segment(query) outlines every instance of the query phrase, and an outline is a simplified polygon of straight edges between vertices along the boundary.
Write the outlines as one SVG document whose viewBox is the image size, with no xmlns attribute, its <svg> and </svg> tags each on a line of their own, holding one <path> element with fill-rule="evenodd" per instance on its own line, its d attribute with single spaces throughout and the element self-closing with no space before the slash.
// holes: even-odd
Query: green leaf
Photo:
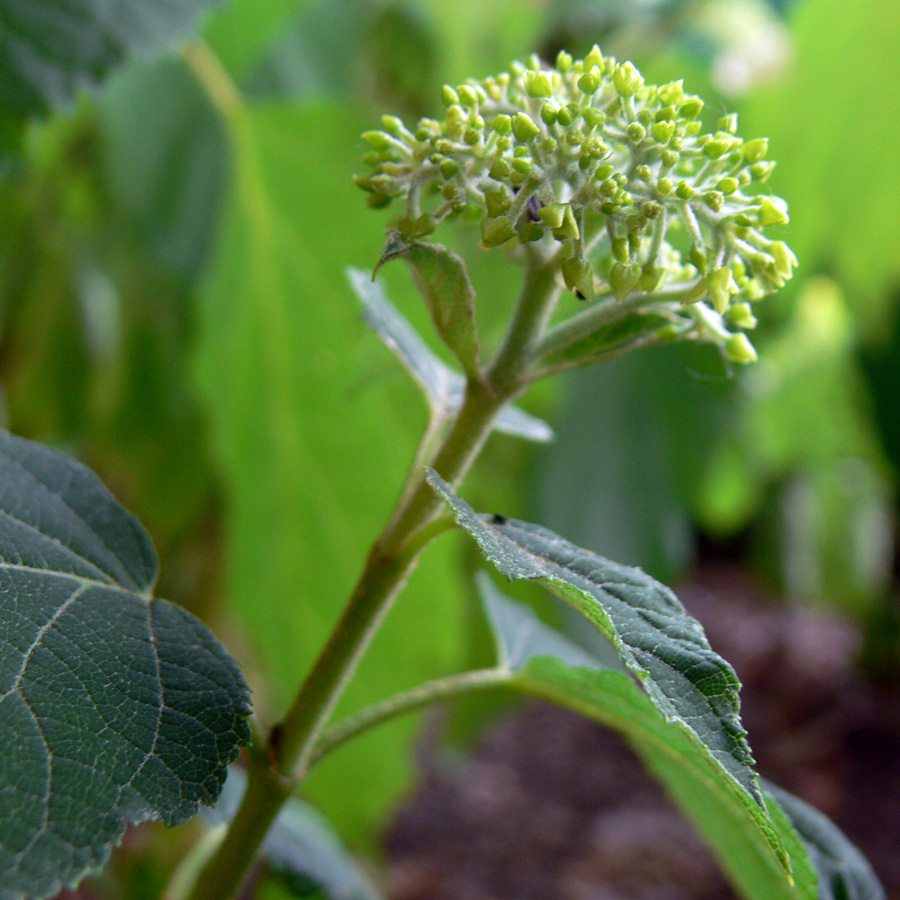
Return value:
<svg viewBox="0 0 900 900">
<path fill-rule="evenodd" d="M 441 415 L 453 414 L 461 404 L 465 388 L 465 379 L 444 364 L 427 346 L 411 326 L 387 299 L 382 284 L 373 280 L 365 271 L 349 267 L 346 273 L 353 288 L 363 305 L 363 318 L 379 335 L 385 343 L 398 357 L 422 388 L 434 414 Z M 545 422 L 514 406 L 507 406 L 498 416 L 495 425 L 497 431 L 539 442 L 547 442 L 553 440 L 553 432 Z"/>
<path fill-rule="evenodd" d="M 236 664 L 205 626 L 180 607 L 149 596 L 156 576 L 156 557 L 148 535 L 87 468 L 59 453 L 0 431 L 0 614 L 3 624 L 0 664 L 0 738 L 5 748 L 0 763 L 0 899 L 47 898 L 103 864 L 128 824 L 158 818 L 171 825 L 182 822 L 216 799 L 240 744 L 249 741 L 249 694 Z"/>
<path fill-rule="evenodd" d="M 282 876 L 294 896 L 307 896 L 318 889 L 332 900 L 379 900 L 379 895 L 327 821 L 309 804 L 295 798 L 288 801 L 272 825 L 261 848 L 261 854 L 271 869 Z M 212 827 L 231 822 L 246 788 L 246 773 L 235 765 L 230 772 L 216 807 L 204 812 L 204 818 Z"/>
<path fill-rule="evenodd" d="M 530 524 L 497 516 L 481 518 L 434 472 L 429 470 L 429 483 L 452 507 L 461 526 L 475 538 L 486 558 L 510 579 L 538 580 L 588 619 L 613 644 L 622 661 L 667 721 L 677 723 L 695 735 L 729 776 L 762 807 L 763 800 L 739 713 L 739 680 L 730 665 L 710 648 L 700 623 L 688 615 L 673 593 L 638 569 L 616 564 L 571 544 L 546 529 Z"/>
<path fill-rule="evenodd" d="M 429 309 L 438 334 L 459 360 L 465 372 L 476 378 L 480 370 L 479 360 L 480 352 L 476 323 L 475 294 L 464 261 L 459 256 L 442 245 L 416 241 L 407 242 L 397 231 L 390 233 L 383 253 L 375 269 L 394 259 L 402 258 L 408 262 L 414 280 Z"/>
<path fill-rule="evenodd" d="M 737 890 L 749 900 L 817 900 L 815 877 L 808 864 L 801 843 L 788 824 L 771 820 L 768 807 L 762 807 L 726 773 L 694 731 L 680 720 L 667 718 L 627 671 L 612 648 L 602 656 L 590 654 L 542 623 L 530 609 L 509 600 L 484 576 L 480 584 L 484 605 L 497 643 L 501 666 L 510 670 L 509 688 L 566 706 L 621 733 L 651 772 L 657 777 L 710 844 Z"/>
<path fill-rule="evenodd" d="M 868 862 L 860 852 L 828 818 L 813 807 L 788 792 L 769 782 L 764 782 L 765 793 L 778 803 L 803 841 L 818 878 L 819 891 L 817 900 L 884 900 L 885 892 Z"/>
<path fill-rule="evenodd" d="M 170 45 L 190 31 L 199 15 L 217 0 L 183 0 L 173 3 L 168 0 L 120 0 L 114 3 L 98 3 L 92 0 L 0 0 L 0 106 L 18 115 L 45 114 L 51 107 L 68 103 L 80 87 L 96 85 L 132 52 L 160 49 Z"/>
</svg>

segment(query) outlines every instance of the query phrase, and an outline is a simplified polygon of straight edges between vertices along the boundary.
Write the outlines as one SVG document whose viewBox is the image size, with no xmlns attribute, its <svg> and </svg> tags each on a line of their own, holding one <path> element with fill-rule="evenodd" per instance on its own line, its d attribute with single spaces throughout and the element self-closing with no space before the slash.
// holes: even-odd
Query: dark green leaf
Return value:
<svg viewBox="0 0 900 900">
<path fill-rule="evenodd" d="M 373 281 L 365 271 L 351 267 L 346 270 L 350 282 L 363 305 L 363 317 L 404 364 L 423 389 L 433 412 L 439 415 L 453 413 L 458 409 L 464 395 L 465 379 L 458 373 L 453 371 L 434 355 L 411 326 L 389 302 L 379 281 Z M 545 442 L 552 440 L 553 432 L 546 423 L 514 406 L 507 406 L 497 418 L 495 426 L 498 431 L 534 441 Z"/>
<path fill-rule="evenodd" d="M 788 792 L 769 782 L 764 782 L 765 793 L 777 801 L 804 843 L 811 862 L 818 876 L 819 892 L 817 900 L 884 900 L 885 892 L 868 862 L 859 851 L 829 819 L 813 807 Z"/>
<path fill-rule="evenodd" d="M 188 32 L 199 15 L 216 0 L 118 0 L 114 3 L 98 3 L 93 0 L 0 0 L 0 105 L 20 115 L 45 113 L 51 106 L 66 104 L 80 87 L 95 85 L 130 53 L 166 47 Z"/>
<path fill-rule="evenodd" d="M 667 721 L 678 722 L 692 731 L 729 775 L 762 806 L 763 800 L 739 713 L 739 680 L 730 665 L 710 648 L 700 623 L 688 615 L 673 593 L 640 570 L 617 564 L 573 545 L 546 529 L 524 522 L 498 517 L 479 517 L 435 472 L 429 472 L 429 481 L 453 509 L 461 526 L 475 538 L 485 555 L 507 578 L 538 580 L 592 622 L 614 646 L 621 659 Z"/>
<path fill-rule="evenodd" d="M 401 257 L 408 262 L 414 280 L 429 309 L 438 334 L 458 359 L 467 375 L 477 376 L 479 371 L 479 343 L 476 323 L 475 294 L 463 259 L 442 245 L 413 240 L 408 242 L 397 232 L 391 232 L 376 271 L 387 262 Z"/>
<path fill-rule="evenodd" d="M 186 611 L 149 595 L 156 576 L 156 557 L 148 536 L 87 468 L 56 452 L 0 431 L 0 617 L 3 623 L 0 662 L 0 739 L 5 749 L 0 761 L 0 900 L 48 897 L 102 864 L 128 824 L 158 818 L 169 824 L 182 823 L 218 796 L 229 763 L 249 737 L 247 689 L 236 665 L 208 629 Z"/>
<path fill-rule="evenodd" d="M 694 732 L 680 720 L 667 719 L 620 662 L 611 644 L 602 657 L 590 654 L 541 622 L 530 609 L 508 599 L 485 576 L 481 583 L 482 596 L 497 643 L 501 667 L 510 670 L 509 688 L 563 705 L 622 733 L 651 772 L 658 778 L 709 843 L 740 894 L 750 900 L 816 900 L 816 881 L 799 838 L 788 823 L 776 820 L 729 776 Z"/>
<path fill-rule="evenodd" d="M 270 867 L 282 875 L 294 895 L 303 897 L 319 889 L 331 900 L 378 900 L 379 895 L 327 821 L 310 805 L 296 798 L 289 800 L 273 824 L 262 846 L 261 853 Z M 232 766 L 220 798 L 214 809 L 204 812 L 204 818 L 213 826 L 229 823 L 235 814 L 246 787 L 247 778 L 243 770 Z"/>
</svg>

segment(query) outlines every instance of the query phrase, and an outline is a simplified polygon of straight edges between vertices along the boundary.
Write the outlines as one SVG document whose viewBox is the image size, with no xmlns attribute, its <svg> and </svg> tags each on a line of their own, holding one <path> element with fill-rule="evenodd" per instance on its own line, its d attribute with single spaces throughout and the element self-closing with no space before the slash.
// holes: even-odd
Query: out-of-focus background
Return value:
<svg viewBox="0 0 900 900">
<path fill-rule="evenodd" d="M 159 592 L 208 620 L 243 663 L 261 716 L 270 722 L 285 705 L 338 613 L 369 543 L 388 514 L 426 417 L 415 390 L 359 317 L 343 268 L 376 263 L 389 213 L 369 211 L 350 176 L 361 169 L 361 134 L 388 112 L 408 118 L 440 112 L 440 85 L 504 70 L 511 59 L 591 48 L 634 60 L 650 82 L 680 78 L 706 101 L 710 118 L 737 111 L 742 136 L 769 136 L 773 191 L 788 199 L 792 221 L 783 234 L 801 261 L 793 282 L 758 306 L 760 363 L 734 374 L 709 350 L 670 348 L 645 351 L 536 389 L 523 404 L 552 423 L 558 438 L 546 448 L 494 436 L 463 492 L 477 506 L 540 522 L 582 545 L 676 585 L 746 684 L 745 714 L 761 768 L 830 812 L 868 851 L 894 898 L 900 897 L 900 617 L 898 613 L 898 478 L 900 439 L 900 4 L 893 0 L 278 0 L 228 0 L 201 21 L 202 40 L 184 52 L 137 56 L 62 109 L 11 127 L 0 114 L 0 420 L 18 434 L 70 450 L 91 465 L 149 528 L 162 559 Z M 394 898 L 555 898 L 595 900 L 729 897 L 710 861 L 683 882 L 699 852 L 610 736 L 557 712 L 468 703 L 451 717 L 397 721 L 339 752 L 316 771 L 307 790 Z M 487 646 L 467 574 L 478 564 L 466 542 L 450 537 L 429 552 L 345 699 L 346 710 L 483 659 Z M 107 874 L 82 888 L 81 898 L 154 898 L 197 826 L 168 832 L 146 827 L 130 835 Z M 474 235 L 449 228 L 435 237 L 462 249 L 470 263 L 484 333 L 495 336 L 509 309 L 517 273 L 500 251 L 481 252 Z M 393 300 L 427 333 L 427 316 L 400 265 L 383 270 Z M 276 882 L 260 882 L 259 897 L 287 897 Z"/>
</svg>

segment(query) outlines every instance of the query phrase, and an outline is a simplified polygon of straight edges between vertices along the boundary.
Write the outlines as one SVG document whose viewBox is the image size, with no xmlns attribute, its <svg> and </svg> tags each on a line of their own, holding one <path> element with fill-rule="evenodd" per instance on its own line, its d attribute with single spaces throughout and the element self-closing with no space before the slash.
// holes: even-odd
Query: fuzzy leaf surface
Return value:
<svg viewBox="0 0 900 900">
<path fill-rule="evenodd" d="M 431 351 L 409 323 L 387 299 L 381 282 L 372 280 L 366 271 L 350 267 L 347 271 L 348 278 L 363 307 L 363 318 L 400 360 L 423 390 L 433 412 L 442 415 L 450 415 L 458 409 L 462 401 L 465 388 L 465 379 L 446 365 Z M 538 442 L 547 442 L 553 440 L 553 431 L 544 421 L 527 413 L 516 406 L 506 406 L 498 417 L 495 424 L 496 431 Z"/>
<path fill-rule="evenodd" d="M 739 714 L 739 680 L 730 665 L 711 649 L 699 622 L 688 615 L 673 593 L 640 570 L 617 564 L 572 544 L 546 529 L 528 523 L 496 516 L 482 518 L 435 473 L 429 472 L 429 481 L 451 506 L 461 526 L 475 538 L 486 557 L 508 578 L 538 580 L 589 620 L 612 643 L 622 661 L 666 720 L 678 723 L 696 735 L 727 774 L 760 805 L 764 803 Z"/>
<path fill-rule="evenodd" d="M 409 265 L 413 279 L 427 305 L 436 329 L 441 338 L 456 356 L 467 374 L 478 375 L 480 351 L 476 324 L 475 293 L 463 259 L 442 245 L 418 241 L 406 242 L 398 232 L 391 232 L 376 271 L 385 263 L 398 258 L 405 259 Z"/>
<path fill-rule="evenodd" d="M 509 599 L 485 575 L 480 583 L 483 602 L 497 645 L 501 668 L 509 670 L 509 688 L 568 707 L 619 732 L 707 840 L 736 889 L 746 900 L 817 900 L 816 881 L 801 840 L 783 817 L 772 820 L 769 807 L 761 807 L 719 764 L 695 733 L 678 721 L 667 719 L 633 678 L 610 644 L 608 656 L 589 653 L 540 621 L 531 609 Z"/>
<path fill-rule="evenodd" d="M 91 471 L 60 453 L 0 431 L 0 740 L 6 751 L 0 757 L 0 900 L 49 897 L 104 863 L 128 824 L 158 818 L 171 825 L 185 821 L 216 799 L 240 745 L 249 741 L 249 694 L 237 666 L 205 625 L 181 608 L 149 595 L 156 576 L 156 556 L 149 538 L 135 518 L 122 508 Z"/>
<path fill-rule="evenodd" d="M 20 115 L 40 114 L 69 101 L 80 87 L 95 85 L 132 52 L 165 48 L 188 32 L 200 14 L 212 6 L 216 0 L 115 0 L 108 2 L 93 0 L 0 0 L 0 105 L 8 112 Z"/>
</svg>

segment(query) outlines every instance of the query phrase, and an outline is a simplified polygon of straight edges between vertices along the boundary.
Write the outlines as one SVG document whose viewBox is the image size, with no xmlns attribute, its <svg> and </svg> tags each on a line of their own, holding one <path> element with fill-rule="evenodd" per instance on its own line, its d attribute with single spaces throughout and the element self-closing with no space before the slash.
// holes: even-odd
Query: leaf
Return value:
<svg viewBox="0 0 900 900">
<path fill-rule="evenodd" d="M 479 343 L 476 323 L 475 294 L 463 259 L 442 245 L 415 241 L 407 242 L 397 231 L 390 233 L 384 250 L 373 275 L 387 262 L 400 257 L 408 262 L 414 280 L 429 309 L 438 334 L 459 360 L 468 376 L 478 377 L 479 372 Z"/>
<path fill-rule="evenodd" d="M 83 0 L 0 0 L 0 106 L 17 115 L 44 114 L 52 107 L 68 103 L 80 87 L 96 85 L 133 52 L 161 49 L 171 45 L 189 31 L 200 14 L 217 0 L 118 0 L 114 3 Z"/>
<path fill-rule="evenodd" d="M 868 862 L 860 852 L 828 818 L 813 807 L 788 792 L 769 782 L 764 782 L 765 792 L 778 803 L 805 844 L 810 860 L 818 876 L 819 891 L 817 900 L 884 900 L 885 892 Z"/>
<path fill-rule="evenodd" d="M 485 575 L 480 581 L 483 603 L 497 643 L 501 666 L 510 670 L 509 688 L 566 706 L 621 733 L 706 839 L 741 895 L 749 900 L 817 900 L 815 878 L 805 858 L 802 845 L 787 823 L 778 823 L 727 774 L 692 729 L 679 720 L 667 719 L 624 667 L 611 645 L 604 656 L 590 654 L 541 622 L 530 609 L 506 598 Z M 792 886 L 788 871 L 793 870 L 794 882 Z"/>
<path fill-rule="evenodd" d="M 6 749 L 0 760 L 0 900 L 49 897 L 103 864 L 128 824 L 159 818 L 169 825 L 183 822 L 216 799 L 239 746 L 249 741 L 249 695 L 237 666 L 205 626 L 180 607 L 149 596 L 156 574 L 156 557 L 148 536 L 87 468 L 57 452 L 0 431 L 0 614 L 3 624 L 0 664 L 0 739 Z"/>
<path fill-rule="evenodd" d="M 486 558 L 510 579 L 538 580 L 592 622 L 614 646 L 620 658 L 667 721 L 678 723 L 697 737 L 721 766 L 761 807 L 764 803 L 739 714 L 739 680 L 730 665 L 710 648 L 700 623 L 688 615 L 673 593 L 640 570 L 617 564 L 573 545 L 540 526 L 496 516 L 481 518 L 434 472 L 429 470 L 428 481 L 453 509 L 461 526 L 475 538 Z"/>
<path fill-rule="evenodd" d="M 379 335 L 388 347 L 394 352 L 423 389 L 433 412 L 442 415 L 453 414 L 459 407 L 464 396 L 465 380 L 459 373 L 453 371 L 434 355 L 408 322 L 403 318 L 386 297 L 382 284 L 378 281 L 373 281 L 365 271 L 349 267 L 346 273 L 353 288 L 363 305 L 363 318 Z M 500 432 L 539 442 L 547 442 L 553 440 L 553 432 L 546 423 L 514 406 L 506 406 L 497 419 L 494 427 Z"/>
<path fill-rule="evenodd" d="M 270 828 L 261 849 L 261 854 L 272 869 L 282 875 L 294 895 L 304 897 L 319 889 L 331 900 L 379 900 L 379 895 L 327 821 L 310 805 L 298 799 L 289 800 Z M 204 812 L 204 819 L 212 826 L 229 823 L 234 816 L 246 788 L 247 777 L 242 769 L 232 766 L 218 803 L 214 808 Z"/>
</svg>

